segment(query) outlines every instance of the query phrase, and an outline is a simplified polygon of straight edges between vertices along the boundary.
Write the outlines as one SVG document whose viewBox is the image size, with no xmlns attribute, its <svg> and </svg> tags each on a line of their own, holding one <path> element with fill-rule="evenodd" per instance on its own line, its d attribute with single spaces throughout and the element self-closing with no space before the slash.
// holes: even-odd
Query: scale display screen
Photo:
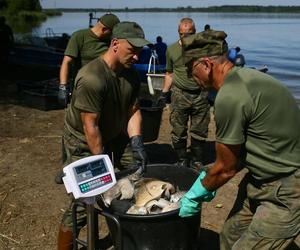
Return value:
<svg viewBox="0 0 300 250">
<path fill-rule="evenodd" d="M 107 166 L 106 165 L 104 159 L 99 159 L 101 160 L 98 160 L 81 165 L 74 168 L 74 170 L 77 182 L 81 182 L 87 180 L 88 180 L 96 176 L 104 174 L 108 172 Z"/>
<path fill-rule="evenodd" d="M 97 196 L 98 195 L 106 191 L 116 184 L 116 180 L 114 172 L 114 168 L 108 155 L 102 154 L 104 155 L 95 155 L 83 158 L 69 164 L 63 168 L 64 173 L 63 182 L 68 193 L 73 193 L 74 198 L 77 199 Z"/>
</svg>

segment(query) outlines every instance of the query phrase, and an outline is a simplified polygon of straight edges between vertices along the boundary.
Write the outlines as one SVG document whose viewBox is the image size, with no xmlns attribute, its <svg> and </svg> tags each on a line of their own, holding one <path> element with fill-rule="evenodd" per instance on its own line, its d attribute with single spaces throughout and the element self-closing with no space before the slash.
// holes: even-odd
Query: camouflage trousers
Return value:
<svg viewBox="0 0 300 250">
<path fill-rule="evenodd" d="M 104 154 L 108 154 L 113 163 L 114 167 L 120 170 L 124 169 L 129 168 L 133 165 L 133 161 L 132 152 L 128 136 L 122 133 L 117 137 L 104 145 Z M 80 159 L 91 155 L 87 144 L 81 141 L 71 134 L 65 129 L 62 144 L 62 154 L 63 162 L 64 166 L 69 164 L 75 161 Z M 78 205 L 76 210 L 77 224 L 77 234 L 80 230 L 80 229 L 86 225 L 87 215 L 86 217 L 85 207 Z M 69 207 L 65 212 L 63 216 L 62 222 L 63 226 L 71 230 L 73 226 L 72 213 L 72 209 L 75 203 L 73 198 Z"/>
<path fill-rule="evenodd" d="M 294 239 L 300 231 L 300 169 L 292 174 L 277 180 L 266 182 L 261 182 L 254 180 L 248 173 L 240 183 L 238 195 L 234 205 L 223 227 L 220 237 L 220 250 L 253 250 L 286 249 L 289 244 L 292 243 Z"/>
<path fill-rule="evenodd" d="M 172 127 L 171 135 L 173 144 L 180 144 L 187 141 L 188 135 L 188 129 L 192 138 L 202 141 L 206 139 L 208 134 L 208 126 L 210 119 L 210 111 L 209 113 L 210 106 L 207 99 L 208 93 L 205 91 L 185 91 L 173 86 L 172 91 L 171 102 L 170 123 Z"/>
</svg>

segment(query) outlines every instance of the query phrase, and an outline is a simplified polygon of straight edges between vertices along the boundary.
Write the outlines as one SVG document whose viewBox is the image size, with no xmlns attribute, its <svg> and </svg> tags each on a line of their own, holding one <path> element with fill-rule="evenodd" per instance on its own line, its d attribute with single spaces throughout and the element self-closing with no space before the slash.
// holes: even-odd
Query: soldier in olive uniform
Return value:
<svg viewBox="0 0 300 250">
<path fill-rule="evenodd" d="M 253 69 L 236 67 L 227 59 L 226 55 L 228 48 L 225 40 L 226 34 L 221 31 L 206 31 L 194 35 L 183 40 L 185 51 L 185 60 L 188 64 L 188 71 L 202 88 L 218 90 L 214 106 L 216 125 L 216 151 L 217 157 L 215 162 L 208 172 L 203 171 L 190 189 L 181 200 L 180 216 L 185 217 L 199 213 L 202 201 L 210 201 L 214 196 L 216 190 L 232 178 L 243 167 L 247 168 L 248 172 L 239 186 L 239 192 L 235 203 L 223 227 L 220 237 L 220 250 L 255 249 L 259 250 L 280 249 L 286 249 L 300 231 L 300 112 L 296 102 L 291 94 L 285 86 L 271 76 Z"/>
<path fill-rule="evenodd" d="M 112 156 L 114 167 L 121 169 L 131 166 L 134 162 L 144 170 L 147 162 L 147 156 L 143 145 L 141 133 L 141 115 L 137 101 L 140 85 L 138 74 L 131 66 L 138 60 L 138 56 L 143 47 L 151 43 L 144 39 L 144 33 L 141 27 L 137 24 L 133 22 L 121 22 L 114 27 L 110 47 L 106 53 L 89 63 L 80 70 L 76 78 L 72 100 L 66 112 L 63 140 L 64 160 L 65 165 L 87 156 L 106 153 Z M 72 233 L 72 208 L 73 204 L 73 200 L 70 207 L 65 213 L 61 225 L 58 238 L 58 249 L 72 249 L 72 241 L 73 233 L 78 234 L 80 229 L 86 224 L 86 214 L 83 207 L 78 207 L 77 212 L 77 231 Z"/>
<path fill-rule="evenodd" d="M 182 47 L 181 40 L 179 40 L 168 47 L 166 54 L 166 75 L 160 99 L 165 101 L 168 97 L 171 86 L 172 88 L 170 122 L 172 129 L 171 136 L 173 145 L 178 157 L 178 166 L 190 166 L 199 169 L 202 165 L 204 154 L 204 145 L 207 137 L 209 120 L 210 119 L 209 112 L 210 107 L 207 98 L 208 92 L 201 89 L 192 78 L 188 77 L 186 71 L 186 67 L 183 62 L 182 53 Z M 183 18 L 180 22 L 178 28 L 178 32 L 181 39 L 195 33 L 195 26 L 193 20 L 189 18 Z M 188 129 L 191 137 L 191 143 L 190 147 L 191 151 L 191 160 L 190 165 L 187 155 Z"/>
<path fill-rule="evenodd" d="M 109 13 L 111 14 L 106 14 L 100 17 L 94 27 L 86 29 L 82 29 L 77 31 L 73 33 L 68 43 L 64 53 L 64 56 L 60 70 L 60 83 L 59 88 L 58 101 L 62 104 L 66 105 L 68 101 L 69 93 L 68 88 L 72 90 L 73 86 L 73 81 L 68 87 L 69 78 L 69 74 L 72 73 L 72 80 L 74 80 L 80 68 L 87 64 L 89 62 L 98 57 L 106 51 L 109 47 L 112 30 L 115 25 L 120 22 L 119 18 L 115 14 Z"/>
</svg>

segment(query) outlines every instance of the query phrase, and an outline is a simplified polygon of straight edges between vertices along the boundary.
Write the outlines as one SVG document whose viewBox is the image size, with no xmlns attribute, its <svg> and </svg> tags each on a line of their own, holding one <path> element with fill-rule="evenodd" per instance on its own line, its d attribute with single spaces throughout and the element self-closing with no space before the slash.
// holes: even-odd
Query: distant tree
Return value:
<svg viewBox="0 0 300 250">
<path fill-rule="evenodd" d="M 39 0 L 7 0 L 7 7 L 8 11 L 12 13 L 16 13 L 20 11 L 41 11 L 42 9 Z"/>
<path fill-rule="evenodd" d="M 23 0 L 23 4 L 24 10 L 33 11 L 40 11 L 42 10 L 39 0 Z"/>
<path fill-rule="evenodd" d="M 0 10 L 5 9 L 7 6 L 7 1 L 5 0 L 0 0 Z"/>
</svg>

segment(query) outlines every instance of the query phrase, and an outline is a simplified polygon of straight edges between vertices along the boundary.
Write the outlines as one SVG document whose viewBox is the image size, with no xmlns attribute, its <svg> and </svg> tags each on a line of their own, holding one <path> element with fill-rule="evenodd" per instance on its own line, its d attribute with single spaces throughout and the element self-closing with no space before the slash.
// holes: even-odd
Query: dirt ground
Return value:
<svg viewBox="0 0 300 250">
<path fill-rule="evenodd" d="M 64 186 L 55 184 L 54 176 L 61 167 L 60 141 L 62 132 L 64 113 L 63 109 L 58 110 L 44 111 L 28 107 L 24 101 L 24 96 L 19 95 L 16 81 L 22 79 L 31 80 L 34 72 L 17 71 L 2 74 L 0 98 L 0 201 L 0 249 L 31 250 L 51 250 L 56 249 L 56 241 L 58 226 L 64 211 L 69 202 Z M 199 244 L 199 249 L 218 249 L 218 235 L 235 198 L 238 184 L 245 171 L 242 171 L 228 183 L 218 190 L 216 198 L 210 203 L 203 203 Z M 151 162 L 172 163 L 175 159 L 170 144 L 170 127 L 168 121 L 168 108 L 165 108 L 163 114 L 158 140 L 147 144 L 147 150 Z M 208 149 L 212 150 L 214 136 L 213 123 L 211 123 Z M 289 249 L 300 249 L 299 236 L 294 245 Z M 213 161 L 213 151 L 209 152 L 207 162 Z M 46 76 L 40 74 L 41 78 Z"/>
</svg>

